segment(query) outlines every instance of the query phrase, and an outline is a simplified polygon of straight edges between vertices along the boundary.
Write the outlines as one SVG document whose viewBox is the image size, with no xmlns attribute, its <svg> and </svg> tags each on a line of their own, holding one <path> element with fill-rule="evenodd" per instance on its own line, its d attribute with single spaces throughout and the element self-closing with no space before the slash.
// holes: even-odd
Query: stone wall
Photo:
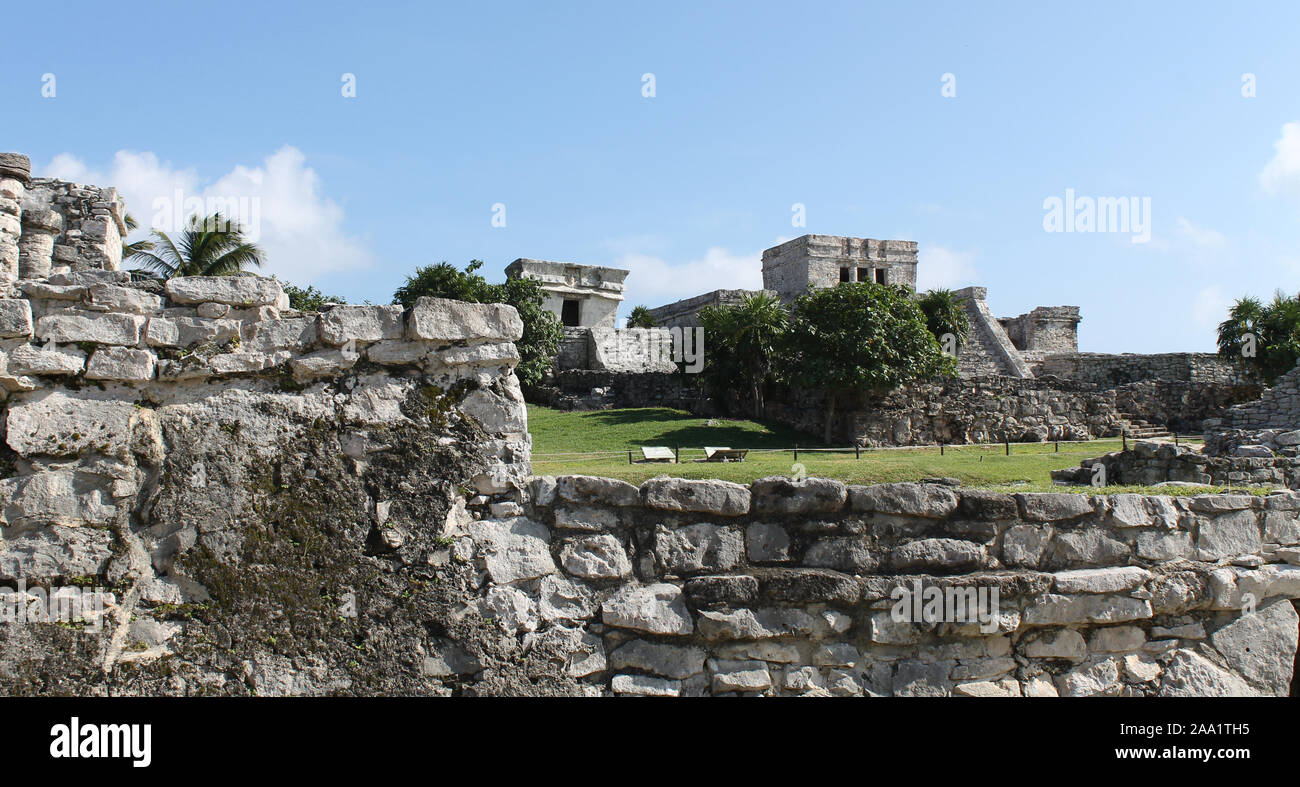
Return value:
<svg viewBox="0 0 1300 787">
<path fill-rule="evenodd" d="M 1037 307 L 1032 311 L 1014 318 L 1004 318 L 999 320 L 1014 345 L 1027 359 L 1038 358 L 1048 354 L 1077 353 L 1077 326 L 1080 320 L 1079 308 L 1075 306 L 1058 306 L 1054 307 Z"/>
<path fill-rule="evenodd" d="M 19 279 L 38 279 L 49 275 L 57 266 L 73 270 L 95 269 L 116 270 L 121 262 L 122 240 L 128 232 L 124 222 L 124 207 L 115 189 L 81 185 L 47 178 L 30 178 L 30 160 L 20 154 L 0 153 L 0 283 Z"/>
<path fill-rule="evenodd" d="M 1182 434 L 1199 433 L 1206 418 L 1220 417 L 1230 406 L 1258 399 L 1263 389 L 1259 383 L 1208 382 L 1194 382 L 1167 380 L 1143 380 L 1114 387 L 1117 410 L 1127 417 L 1164 427 Z"/>
<path fill-rule="evenodd" d="M 1259 399 L 1229 408 L 1218 418 L 1207 419 L 1204 423 L 1206 451 L 1212 454 L 1225 455 L 1235 453 L 1244 446 L 1259 446 L 1293 455 L 1300 451 L 1300 365 L 1278 379 L 1274 386 L 1264 391 Z"/>
<path fill-rule="evenodd" d="M 457 616 L 474 592 L 472 570 L 450 565 L 440 523 L 465 519 L 467 504 L 505 514 L 518 506 L 530 470 L 526 412 L 513 370 L 522 323 L 512 307 L 425 299 L 408 311 L 396 306 L 336 306 L 319 315 L 289 311 L 278 282 L 254 277 L 193 278 L 133 286 L 125 273 L 87 269 L 14 284 L 0 301 L 3 448 L 0 452 L 0 605 L 8 619 L 57 592 L 97 588 L 107 611 L 54 623 L 40 621 L 0 626 L 0 694 L 195 694 L 447 693 L 439 637 L 451 636 L 502 663 L 479 692 L 518 693 L 547 665 L 505 648 L 491 623 Z"/>
<path fill-rule="evenodd" d="M 1291 681 L 1299 619 L 1290 599 L 1300 596 L 1299 495 L 1166 497 L 994 493 L 915 483 L 856 487 L 822 479 L 765 478 L 751 484 L 657 478 L 636 486 L 610 479 L 571 476 L 533 479 L 526 516 L 474 520 L 451 532 L 454 558 L 475 565 L 482 575 L 480 611 L 523 645 L 564 642 L 562 668 L 590 695 L 1019 696 L 1287 695 Z M 955 604 L 928 620 L 919 600 L 946 592 L 972 601 L 964 618 Z M 459 672 L 469 682 L 481 667 L 472 659 Z M 912 590 L 918 602 L 898 604 Z"/>
<path fill-rule="evenodd" d="M 1065 483 L 1089 485 L 1095 476 L 1095 465 L 1105 466 L 1106 485 L 1132 485 L 1151 486 L 1167 482 L 1213 486 L 1253 486 L 1300 489 L 1300 459 L 1295 456 L 1274 456 L 1270 450 L 1242 456 L 1216 456 L 1207 454 L 1193 446 L 1163 441 L 1136 441 L 1129 450 L 1108 453 L 1100 457 L 1083 460 L 1079 467 L 1052 472 L 1052 479 Z"/>
<path fill-rule="evenodd" d="M 648 310 L 658 326 L 666 328 L 679 327 L 700 327 L 699 311 L 706 307 L 722 307 L 739 305 L 744 297 L 762 292 L 775 297 L 779 294 L 772 290 L 732 290 L 722 289 Z"/>
<path fill-rule="evenodd" d="M 856 402 L 837 402 L 834 431 L 836 441 L 845 445 L 924 445 L 996 442 L 1005 438 L 1015 442 L 1032 442 L 1053 439 L 1084 439 L 1118 435 L 1123 422 L 1113 391 L 1100 391 L 1094 386 L 1064 381 L 987 377 L 905 385 L 882 396 L 867 396 Z M 812 435 L 823 435 L 827 408 L 825 391 L 780 389 L 770 392 L 766 409 L 770 418 Z"/>
<path fill-rule="evenodd" d="M 586 370 L 571 370 L 556 373 L 528 391 L 528 402 L 565 410 L 591 410 L 619 408 L 665 407 L 684 410 L 701 415 L 713 415 L 715 411 L 699 375 L 676 373 L 626 373 Z"/>
<path fill-rule="evenodd" d="M 673 337 L 667 328 L 661 328 L 566 327 L 552 367 L 558 371 L 587 370 L 630 373 L 671 372 L 677 368 L 673 360 Z"/>
<path fill-rule="evenodd" d="M 1110 387 L 1142 380 L 1164 380 L 1237 385 L 1257 383 L 1252 376 L 1231 362 L 1211 353 L 1117 354 L 1088 353 L 1069 353 L 1044 356 L 1041 361 L 1032 365 L 1037 376 L 1053 376 Z"/>
</svg>

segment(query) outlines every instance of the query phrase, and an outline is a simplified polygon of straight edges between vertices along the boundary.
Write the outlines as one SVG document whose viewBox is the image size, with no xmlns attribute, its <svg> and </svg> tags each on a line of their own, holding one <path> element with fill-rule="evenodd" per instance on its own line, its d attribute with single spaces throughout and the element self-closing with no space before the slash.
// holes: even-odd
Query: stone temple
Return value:
<svg viewBox="0 0 1300 787">
<path fill-rule="evenodd" d="M 765 291 L 788 305 L 810 289 L 828 288 L 850 281 L 916 286 L 918 242 L 807 234 L 763 251 L 762 259 L 763 290 L 721 289 L 650 309 L 659 328 L 699 327 L 698 312 L 706 306 L 734 305 L 747 295 Z M 628 270 L 565 263 L 520 259 L 507 266 L 507 276 L 530 276 L 539 280 L 547 294 L 547 306 L 566 327 L 566 343 L 556 368 L 630 371 L 651 371 L 632 362 L 619 362 L 612 366 L 605 360 L 613 350 L 632 342 L 645 343 L 645 334 L 618 328 L 614 322 Z M 1077 325 L 1080 320 L 1077 306 L 1039 307 L 1017 317 L 997 318 L 987 306 L 985 287 L 967 287 L 957 292 L 963 298 L 972 329 L 958 354 L 960 375 L 966 378 L 988 376 L 1035 378 L 1046 365 L 1056 372 L 1063 366 L 1060 356 L 1077 356 Z M 619 353 L 621 361 L 631 361 L 640 355 Z M 596 335 L 592 328 L 609 329 Z"/>
</svg>

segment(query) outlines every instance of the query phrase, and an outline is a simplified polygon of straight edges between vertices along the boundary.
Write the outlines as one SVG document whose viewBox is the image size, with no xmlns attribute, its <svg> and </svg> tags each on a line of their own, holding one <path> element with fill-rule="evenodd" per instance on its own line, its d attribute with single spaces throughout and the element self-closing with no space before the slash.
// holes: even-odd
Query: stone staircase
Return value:
<svg viewBox="0 0 1300 787">
<path fill-rule="evenodd" d="M 1149 439 L 1172 438 L 1174 434 L 1165 427 L 1151 424 L 1146 421 L 1121 414 L 1121 428 L 1124 435 L 1131 439 Z"/>
</svg>

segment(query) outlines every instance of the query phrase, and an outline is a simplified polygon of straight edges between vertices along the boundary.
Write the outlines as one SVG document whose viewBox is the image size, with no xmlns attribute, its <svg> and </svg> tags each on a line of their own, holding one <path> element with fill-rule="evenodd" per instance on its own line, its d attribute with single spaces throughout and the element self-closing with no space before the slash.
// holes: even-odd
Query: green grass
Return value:
<svg viewBox="0 0 1300 787">
<path fill-rule="evenodd" d="M 1059 454 L 1052 443 L 1011 444 L 1011 456 L 1006 456 L 1004 446 L 948 446 L 941 456 L 939 448 L 864 449 L 858 459 L 851 450 L 833 453 L 804 450 L 819 446 L 813 438 L 784 427 L 745 420 L 715 419 L 716 426 L 706 426 L 708 420 L 683 411 L 664 408 L 643 408 L 570 413 L 529 404 L 529 424 L 533 439 L 533 469 L 539 475 L 587 474 L 617 478 L 636 483 L 660 475 L 699 479 L 713 478 L 746 483 L 763 476 L 795 474 L 792 446 L 801 445 L 798 460 L 807 475 L 834 478 L 857 484 L 920 480 L 932 477 L 956 477 L 966 486 L 1012 491 L 1063 491 L 1096 492 L 1090 487 L 1054 486 L 1049 471 L 1078 466 L 1081 460 L 1121 449 L 1120 439 L 1060 444 Z M 681 463 L 628 463 L 628 450 L 639 460 L 641 446 L 681 447 Z M 690 461 L 702 457 L 704 445 L 752 449 L 745 462 L 711 463 Z M 1143 491 L 1164 494 L 1193 494 L 1222 489 L 1215 487 L 1162 487 L 1158 489 L 1111 486 L 1105 492 Z"/>
</svg>

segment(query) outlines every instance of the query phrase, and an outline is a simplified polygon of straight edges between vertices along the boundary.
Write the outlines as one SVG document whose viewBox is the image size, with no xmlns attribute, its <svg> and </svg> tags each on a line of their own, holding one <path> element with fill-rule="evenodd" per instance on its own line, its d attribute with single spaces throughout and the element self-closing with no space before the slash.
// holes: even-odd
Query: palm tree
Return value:
<svg viewBox="0 0 1300 787">
<path fill-rule="evenodd" d="M 123 245 L 122 259 L 129 259 L 142 252 L 146 252 L 152 250 L 153 244 L 150 240 L 146 239 Z M 124 223 L 126 227 L 128 235 L 138 228 L 138 223 L 132 214 L 126 213 L 124 217 Z"/>
<path fill-rule="evenodd" d="M 173 235 L 157 230 L 152 233 L 151 248 L 137 251 L 130 258 L 139 262 L 138 271 L 160 279 L 187 276 L 219 276 L 240 275 L 246 268 L 262 266 L 264 254 L 261 248 L 245 239 L 242 227 L 236 222 L 217 213 L 205 218 L 194 216 L 180 233 Z"/>
<path fill-rule="evenodd" d="M 651 314 L 649 309 L 642 305 L 638 305 L 631 310 L 627 318 L 627 328 L 651 328 L 656 327 L 657 322 Z"/>
<path fill-rule="evenodd" d="M 721 307 L 707 307 L 699 312 L 706 342 L 710 348 L 710 377 L 714 386 L 723 389 L 746 386 L 750 392 L 755 418 L 762 418 L 764 410 L 763 387 L 773 372 L 778 346 L 786 330 L 788 315 L 780 300 L 766 293 L 761 292 L 746 296 L 736 305 Z"/>
<path fill-rule="evenodd" d="M 969 319 L 964 306 L 966 299 L 958 296 L 954 291 L 947 289 L 933 289 L 920 296 L 917 302 L 925 316 L 927 328 L 942 344 L 942 337 L 946 334 L 952 334 L 956 340 L 957 347 L 962 345 L 969 331 Z"/>
<path fill-rule="evenodd" d="M 1229 311 L 1228 319 L 1220 324 L 1218 330 L 1219 355 L 1237 362 L 1260 376 L 1270 386 L 1283 374 L 1295 367 L 1300 359 L 1300 296 L 1291 297 L 1278 290 L 1270 303 L 1265 304 L 1253 297 L 1244 297 L 1236 301 Z"/>
</svg>

